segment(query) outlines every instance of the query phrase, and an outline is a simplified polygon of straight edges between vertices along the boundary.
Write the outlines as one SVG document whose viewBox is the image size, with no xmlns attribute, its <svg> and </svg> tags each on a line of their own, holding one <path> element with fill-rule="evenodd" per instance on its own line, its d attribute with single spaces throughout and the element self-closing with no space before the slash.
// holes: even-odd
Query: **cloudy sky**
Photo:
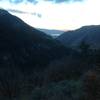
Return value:
<svg viewBox="0 0 100 100">
<path fill-rule="evenodd" d="M 40 28 L 53 29 L 66 30 L 70 30 L 78 28 L 85 25 L 96 25 L 100 24 L 100 11 L 99 13 L 100 5 L 100 0 L 0 0 L 0 7 L 1 7 L 8 10 L 13 14 L 19 17 L 29 24 L 34 27 Z"/>
</svg>

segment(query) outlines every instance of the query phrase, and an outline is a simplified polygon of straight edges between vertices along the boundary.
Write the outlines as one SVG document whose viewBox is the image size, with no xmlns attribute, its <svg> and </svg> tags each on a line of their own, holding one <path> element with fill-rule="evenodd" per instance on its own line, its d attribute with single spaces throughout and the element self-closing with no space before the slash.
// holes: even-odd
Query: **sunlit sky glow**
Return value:
<svg viewBox="0 0 100 100">
<path fill-rule="evenodd" d="M 100 5 L 100 0 L 85 0 L 82 2 L 70 2 L 66 3 L 66 2 L 61 3 L 57 3 L 51 2 L 47 0 L 39 0 L 39 2 L 35 5 L 32 4 L 28 2 L 29 3 L 24 2 L 19 4 L 12 4 L 8 2 L 5 0 L 5 2 L 0 3 L 0 7 L 3 7 L 5 9 L 15 9 L 28 13 L 18 13 L 10 12 L 15 15 L 16 15 L 32 26 L 35 27 L 40 28 L 53 29 L 66 30 L 70 30 L 78 28 L 85 25 L 96 25 L 100 24 L 100 11 L 99 13 Z"/>
</svg>

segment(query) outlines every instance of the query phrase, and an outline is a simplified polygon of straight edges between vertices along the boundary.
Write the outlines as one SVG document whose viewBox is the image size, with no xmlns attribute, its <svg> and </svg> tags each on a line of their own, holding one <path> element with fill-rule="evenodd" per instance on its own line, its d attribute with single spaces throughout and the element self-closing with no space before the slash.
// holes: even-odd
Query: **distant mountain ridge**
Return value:
<svg viewBox="0 0 100 100">
<path fill-rule="evenodd" d="M 69 31 L 64 33 L 57 38 L 57 40 L 58 40 L 64 44 L 66 46 L 76 47 L 79 46 L 82 41 L 83 41 L 90 45 L 92 49 L 93 48 L 100 48 L 100 25 L 92 25 L 90 26 L 85 26 L 73 31 Z"/>
<path fill-rule="evenodd" d="M 37 28 L 41 31 L 42 31 L 47 34 L 50 35 L 55 38 L 62 34 L 63 33 L 65 32 L 63 30 L 59 30 L 49 29 L 45 29 Z"/>
</svg>

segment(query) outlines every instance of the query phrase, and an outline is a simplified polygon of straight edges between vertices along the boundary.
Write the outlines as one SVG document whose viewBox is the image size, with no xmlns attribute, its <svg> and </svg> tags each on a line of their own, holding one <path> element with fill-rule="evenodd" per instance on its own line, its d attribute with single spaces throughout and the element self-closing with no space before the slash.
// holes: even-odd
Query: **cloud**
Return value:
<svg viewBox="0 0 100 100">
<path fill-rule="evenodd" d="M 15 4 L 24 3 L 22 2 L 26 3 L 24 2 L 29 2 L 35 5 L 36 4 L 39 2 L 36 0 L 7 0 L 11 3 Z M 2 1 L 3 0 L 1 0 L 1 1 Z"/>
<path fill-rule="evenodd" d="M 28 0 L 26 1 L 30 2 L 34 4 L 37 4 L 39 2 L 36 0 Z"/>
<path fill-rule="evenodd" d="M 81 2 L 85 0 L 43 0 L 46 1 L 51 1 L 55 3 L 59 3 L 68 2 Z"/>
<path fill-rule="evenodd" d="M 72 2 L 80 2 L 85 0 L 6 0 L 9 1 L 9 2 L 14 4 L 25 3 L 29 2 L 35 5 L 42 1 L 44 1 L 48 2 L 49 1 L 55 3 L 63 3 L 67 2 L 65 3 Z M 2 1 L 4 0 L 0 0 Z"/>
<path fill-rule="evenodd" d="M 42 14 L 34 12 L 33 15 L 38 17 L 41 18 L 42 16 Z"/>
</svg>

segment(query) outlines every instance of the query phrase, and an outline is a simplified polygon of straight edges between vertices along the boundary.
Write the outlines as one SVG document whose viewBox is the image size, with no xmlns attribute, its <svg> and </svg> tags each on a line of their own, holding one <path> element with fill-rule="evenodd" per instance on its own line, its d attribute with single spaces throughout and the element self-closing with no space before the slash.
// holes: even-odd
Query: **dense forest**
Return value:
<svg viewBox="0 0 100 100">
<path fill-rule="evenodd" d="M 66 39 L 62 39 L 63 35 L 56 38 L 52 38 L 52 37 L 28 25 L 20 19 L 17 17 L 12 15 L 8 12 L 2 9 L 0 9 L 0 99 L 3 100 L 99 100 L 100 98 L 100 47 L 100 41 L 98 41 L 98 47 L 92 46 L 92 44 L 85 38 L 78 42 L 75 42 L 79 44 L 73 46 L 75 47 L 65 44 L 65 40 L 68 40 Z M 80 36 L 79 33 L 81 34 L 85 34 L 89 32 L 93 34 L 97 35 L 97 33 L 100 34 L 100 27 L 98 26 L 93 27 L 91 25 L 88 32 L 87 28 L 86 27 L 75 31 L 74 35 L 76 34 Z M 90 37 L 94 37 L 94 35 L 87 35 Z M 72 35 L 73 32 L 69 32 L 67 33 Z M 77 38 L 73 36 L 74 41 Z M 79 31 L 84 31 L 82 32 Z"/>
</svg>

